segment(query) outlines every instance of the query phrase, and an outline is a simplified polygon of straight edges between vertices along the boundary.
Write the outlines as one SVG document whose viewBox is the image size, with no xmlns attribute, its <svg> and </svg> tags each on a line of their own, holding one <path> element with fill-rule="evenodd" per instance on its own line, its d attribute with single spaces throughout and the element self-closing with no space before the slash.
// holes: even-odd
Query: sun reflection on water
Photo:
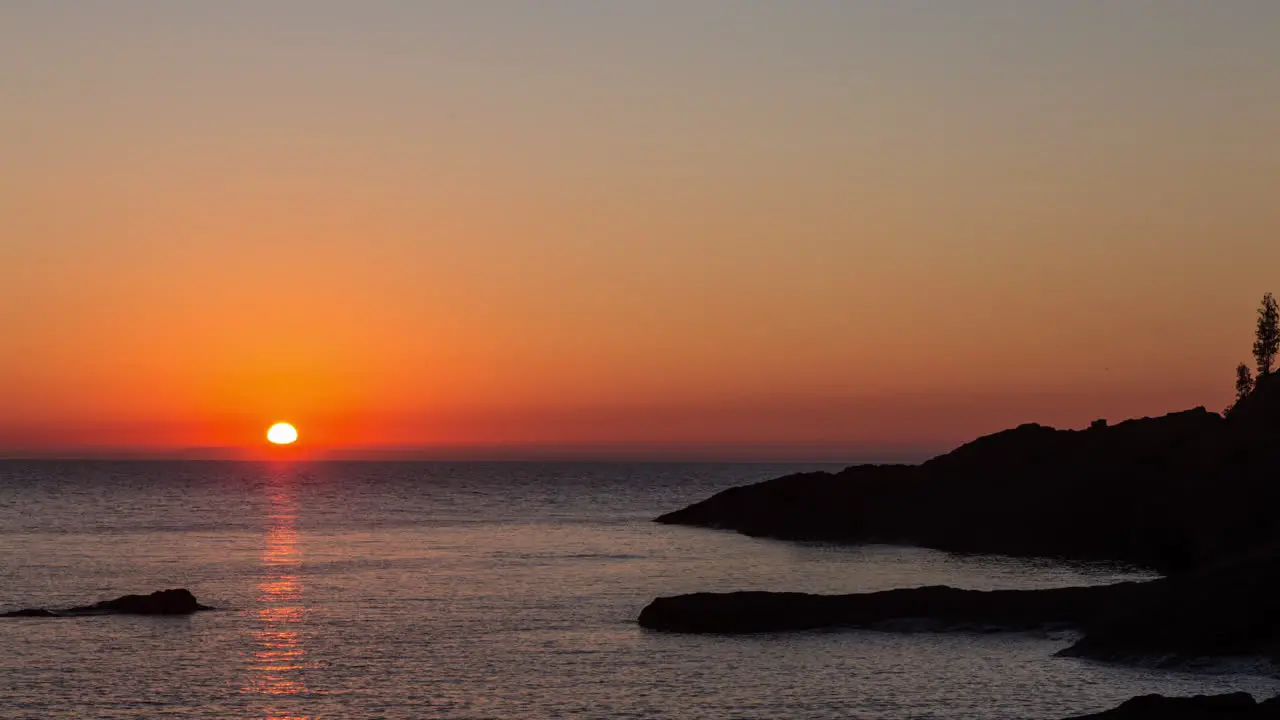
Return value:
<svg viewBox="0 0 1280 720">
<path fill-rule="evenodd" d="M 249 659 L 250 673 L 246 692 L 278 700 L 307 693 L 305 680 L 306 658 L 302 625 L 307 611 L 302 602 L 301 557 L 296 531 L 297 507 L 293 489 L 286 478 L 274 482 L 270 490 L 270 509 L 257 591 L 257 607 L 252 611 L 255 621 L 253 630 L 254 648 Z M 278 709 L 269 709 L 263 720 L 310 720 L 309 716 L 284 713 Z"/>
</svg>

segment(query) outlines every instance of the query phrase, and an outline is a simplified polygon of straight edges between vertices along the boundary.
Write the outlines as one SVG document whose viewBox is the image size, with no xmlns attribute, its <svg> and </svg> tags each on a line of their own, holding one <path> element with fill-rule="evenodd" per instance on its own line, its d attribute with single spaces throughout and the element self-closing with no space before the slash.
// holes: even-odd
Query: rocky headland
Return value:
<svg viewBox="0 0 1280 720">
<path fill-rule="evenodd" d="M 658 517 L 656 522 L 734 530 L 749 535 L 795 540 L 904 544 L 951 551 L 1123 562 L 1174 573 L 1255 547 L 1276 537 L 1275 511 L 1280 505 L 1280 381 L 1260 382 L 1258 391 L 1225 418 L 1202 408 L 1110 425 L 1100 422 L 1085 430 L 1062 430 L 1030 424 L 983 437 L 919 465 L 857 465 L 836 473 L 802 473 L 724 491 L 693 505 Z"/>
<path fill-rule="evenodd" d="M 1202 408 L 1075 431 L 1028 425 L 983 437 L 919 465 L 862 465 L 836 473 L 805 473 L 727 490 L 693 505 L 657 518 L 657 522 L 717 528 L 782 539 L 913 545 L 950 551 L 1122 562 L 1159 570 L 1167 577 L 1143 583 L 1044 590 L 984 592 L 935 587 L 835 596 L 755 592 L 687 595 L 655 599 L 640 615 L 640 625 L 666 631 L 734 633 L 835 627 L 1014 630 L 1070 626 L 1082 637 L 1062 654 L 1112 661 L 1169 660 L 1248 655 L 1280 660 L 1280 614 L 1274 611 L 1280 578 L 1280 379 L 1268 374 L 1225 417 Z"/>
</svg>

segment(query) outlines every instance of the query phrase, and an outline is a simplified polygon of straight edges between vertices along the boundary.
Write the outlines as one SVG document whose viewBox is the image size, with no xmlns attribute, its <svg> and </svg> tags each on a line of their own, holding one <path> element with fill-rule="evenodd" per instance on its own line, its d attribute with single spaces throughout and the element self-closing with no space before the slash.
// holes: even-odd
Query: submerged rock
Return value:
<svg viewBox="0 0 1280 720">
<path fill-rule="evenodd" d="M 145 595 L 127 595 L 111 600 L 101 601 L 92 605 L 74 607 L 61 611 L 29 608 L 0 614 L 0 617 L 57 617 L 112 614 L 151 615 L 186 615 L 199 611 L 213 609 L 199 603 L 188 589 L 168 589 Z"/>
</svg>

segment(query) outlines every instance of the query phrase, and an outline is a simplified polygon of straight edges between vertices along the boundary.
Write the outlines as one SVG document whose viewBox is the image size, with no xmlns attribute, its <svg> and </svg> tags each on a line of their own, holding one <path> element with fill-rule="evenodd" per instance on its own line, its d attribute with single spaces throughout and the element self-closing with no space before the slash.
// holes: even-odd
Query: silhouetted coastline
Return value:
<svg viewBox="0 0 1280 720">
<path fill-rule="evenodd" d="M 1146 695 L 1133 698 L 1112 709 L 1099 713 L 1074 717 L 1066 720 L 1274 720 L 1280 717 L 1280 696 L 1259 702 L 1247 693 L 1229 693 L 1217 695 L 1203 695 L 1188 697 L 1167 697 L 1159 695 Z"/>
<path fill-rule="evenodd" d="M 643 610 L 638 623 L 647 628 L 679 632 L 735 633 L 849 627 L 889 630 L 1026 630 L 1069 626 L 1082 636 L 1060 654 L 1114 662 L 1182 663 L 1217 657 L 1255 657 L 1280 667 L 1280 619 L 1271 602 L 1280 590 L 1280 535 L 1273 517 L 1280 504 L 1280 379 L 1265 371 L 1223 416 L 1201 408 L 1074 431 L 1026 425 L 976 440 L 920 465 L 855 466 L 838 473 L 805 473 L 726 490 L 696 504 L 657 518 L 658 522 L 735 530 L 748 535 L 798 540 L 917 545 L 949 551 L 1126 562 L 1162 571 L 1167 577 L 1143 583 L 1037 590 L 984 592 L 935 587 L 828 596 L 793 593 L 704 593 L 658 598 Z M 1114 714 L 1105 717 L 1148 717 L 1140 714 Z"/>
<path fill-rule="evenodd" d="M 860 465 L 835 473 L 805 473 L 727 490 L 696 504 L 658 517 L 656 522 L 736 530 L 747 535 L 795 540 L 914 545 L 955 552 L 1123 562 L 1172 574 L 1204 566 L 1277 540 L 1273 509 L 1280 506 L 1280 483 L 1273 478 L 1280 469 L 1280 381 L 1270 374 L 1259 379 L 1255 390 L 1223 416 L 1202 408 L 1108 425 L 1101 421 L 1084 430 L 1059 430 L 1031 423 L 978 439 L 919 465 Z"/>
<path fill-rule="evenodd" d="M 1083 637 L 1059 654 L 1113 662 L 1144 662 L 1154 660 L 1169 666 L 1209 657 L 1261 657 L 1280 667 L 1280 619 L 1274 612 L 1272 600 L 1280 589 L 1280 567 L 1274 547 L 1259 552 L 1212 568 L 1148 582 L 1035 590 L 974 591 L 938 586 L 846 595 L 759 592 L 701 593 L 654 599 L 642 612 L 638 623 L 650 629 L 680 632 L 728 634 L 841 627 L 897 631 L 1017 631 L 1067 629 L 1079 631 Z"/>
</svg>

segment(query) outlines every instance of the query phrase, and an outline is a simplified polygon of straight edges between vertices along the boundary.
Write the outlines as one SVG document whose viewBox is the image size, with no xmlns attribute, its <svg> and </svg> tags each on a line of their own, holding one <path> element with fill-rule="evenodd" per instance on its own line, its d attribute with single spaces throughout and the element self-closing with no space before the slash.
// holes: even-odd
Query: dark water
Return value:
<svg viewBox="0 0 1280 720">
<path fill-rule="evenodd" d="M 1052 656 L 1069 638 L 1037 635 L 828 632 L 724 638 L 656 634 L 640 630 L 633 619 L 652 596 L 698 590 L 760 589 L 844 592 L 944 583 L 971 588 L 1019 588 L 1104 582 L 1131 576 L 1115 570 L 993 558 L 961 558 L 915 549 L 799 545 L 650 523 L 649 518 L 727 487 L 801 468 L 759 465 L 458 464 L 0 463 L 0 608 L 67 605 L 181 585 L 222 610 L 183 618 L 14 619 L 0 622 L 0 718 L 343 718 L 620 717 L 647 718 L 1054 718 L 1113 704 L 1134 694 L 1280 690 L 1277 681 L 1254 675 L 1124 668 Z"/>
</svg>

